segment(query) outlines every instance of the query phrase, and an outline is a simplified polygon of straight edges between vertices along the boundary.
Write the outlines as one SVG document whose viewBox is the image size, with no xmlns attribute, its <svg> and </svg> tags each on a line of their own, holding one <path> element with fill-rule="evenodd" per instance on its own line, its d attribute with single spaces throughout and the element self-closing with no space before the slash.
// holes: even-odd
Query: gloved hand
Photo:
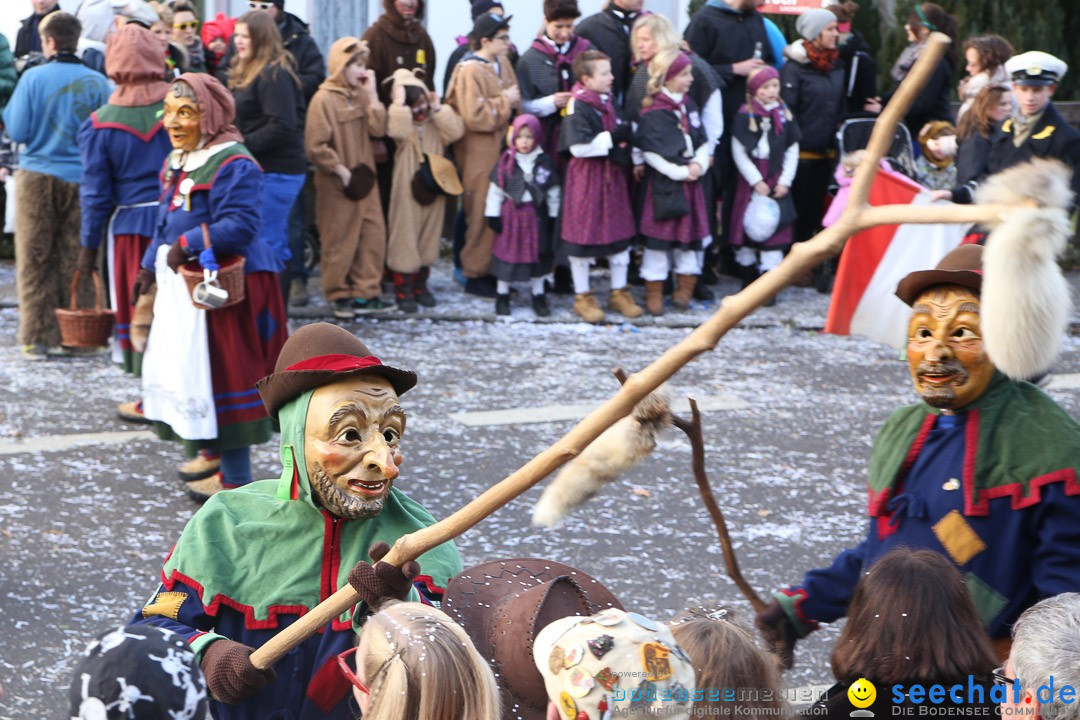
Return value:
<svg viewBox="0 0 1080 720">
<path fill-rule="evenodd" d="M 209 689 L 214 698 L 222 702 L 232 704 L 241 702 L 259 690 L 274 682 L 277 674 L 271 669 L 259 670 L 250 662 L 250 655 L 254 652 L 253 648 L 228 639 L 222 639 L 211 642 L 203 654 L 201 667 Z"/>
<path fill-rule="evenodd" d="M 629 143 L 632 139 L 632 126 L 628 123 L 620 123 L 615 129 L 611 131 L 612 143 L 617 146 L 623 143 Z"/>
<path fill-rule="evenodd" d="M 89 277 L 96 271 L 97 267 L 98 250 L 95 248 L 81 247 L 79 256 L 78 256 L 76 269 L 82 277 Z"/>
<path fill-rule="evenodd" d="M 148 292 L 155 284 L 156 280 L 155 275 L 150 271 L 145 268 L 140 267 L 139 271 L 134 282 L 132 290 L 131 305 L 135 306 L 141 294 Z"/>
<path fill-rule="evenodd" d="M 206 248 L 199 253 L 199 262 L 202 267 L 207 270 L 215 271 L 220 269 L 216 257 L 212 248 Z"/>
<path fill-rule="evenodd" d="M 503 223 L 501 217 L 486 217 L 486 222 L 489 228 L 497 234 L 503 232 Z"/>
<path fill-rule="evenodd" d="M 186 249 L 181 246 L 179 240 L 171 245 L 167 257 L 167 266 L 175 272 L 178 272 L 180 266 L 188 262 L 188 257 Z"/>
<path fill-rule="evenodd" d="M 381 601 L 387 599 L 404 600 L 408 595 L 414 580 L 420 573 L 420 565 L 414 561 L 405 562 L 400 568 L 380 561 L 390 550 L 390 546 L 383 541 L 372 546 L 369 552 L 372 565 L 360 560 L 349 573 L 348 582 L 360 595 L 365 604 L 371 609 L 377 608 Z"/>
<path fill-rule="evenodd" d="M 781 669 L 786 670 L 793 666 L 794 656 L 794 649 L 798 636 L 795 628 L 778 601 L 774 599 L 765 609 L 755 616 L 755 625 L 765 642 L 767 649 L 776 656 Z"/>
</svg>

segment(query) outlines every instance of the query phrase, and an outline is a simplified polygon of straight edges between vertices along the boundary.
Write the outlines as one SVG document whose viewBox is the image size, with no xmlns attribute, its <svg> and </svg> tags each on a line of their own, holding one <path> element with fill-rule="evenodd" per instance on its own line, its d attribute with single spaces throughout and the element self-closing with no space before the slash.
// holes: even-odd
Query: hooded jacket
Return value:
<svg viewBox="0 0 1080 720">
<path fill-rule="evenodd" d="M 117 85 L 107 104 L 93 112 L 79 129 L 78 141 L 83 167 L 82 181 L 79 186 L 81 210 L 81 242 L 84 247 L 97 248 L 105 237 L 111 219 L 113 233 L 149 237 L 153 234 L 157 213 L 156 202 L 160 193 L 159 172 L 172 147 L 161 121 L 163 99 L 169 87 L 161 78 L 161 45 L 149 31 L 131 23 L 110 37 L 106 56 L 111 78 Z"/>
<path fill-rule="evenodd" d="M 402 68 L 409 70 L 419 68 L 424 71 L 423 80 L 429 90 L 435 90 L 434 81 L 436 66 L 435 48 L 432 40 L 421 22 L 425 8 L 425 0 L 418 0 L 414 22 L 406 22 L 395 9 L 393 0 L 384 0 L 384 12 L 365 32 L 362 39 L 368 43 L 371 53 L 367 66 L 374 71 L 379 82 L 379 96 L 384 105 L 390 102 L 390 85 L 382 85 L 381 81 L 391 76 L 395 70 Z"/>
<path fill-rule="evenodd" d="M 317 504 L 306 470 L 304 428 L 312 391 L 307 391 L 280 409 L 282 476 L 276 480 L 263 480 L 213 497 L 191 518 L 165 563 L 158 589 L 133 620 L 177 631 L 191 643 L 200 660 L 208 644 L 224 637 L 257 648 L 348 582 L 347 575 L 357 562 L 368 561 L 368 549 L 380 540 L 392 545 L 399 537 L 434 524 L 434 517 L 398 489 L 392 489 L 382 512 L 376 518 L 352 520 L 339 519 Z M 332 621 L 274 665 L 278 680 L 239 705 L 212 702 L 212 715 L 219 720 L 262 720 L 273 718 L 352 720 L 348 699 L 350 686 L 337 668 L 336 655 L 355 644 L 355 633 L 369 609 L 360 605 Z M 408 599 L 438 601 L 449 578 L 463 570 L 455 545 L 446 542 L 418 558 L 422 570 Z"/>
<path fill-rule="evenodd" d="M 338 164 L 350 169 L 362 164 L 374 169 L 372 137 L 384 137 L 386 130 L 386 107 L 382 104 L 371 105 L 366 89 L 349 87 L 344 76 L 344 71 L 353 54 L 345 51 L 349 46 L 357 44 L 356 38 L 346 37 L 333 42 L 329 55 L 329 75 L 312 99 L 308 110 L 305 131 L 305 145 L 309 158 L 319 171 L 331 175 Z"/>
</svg>

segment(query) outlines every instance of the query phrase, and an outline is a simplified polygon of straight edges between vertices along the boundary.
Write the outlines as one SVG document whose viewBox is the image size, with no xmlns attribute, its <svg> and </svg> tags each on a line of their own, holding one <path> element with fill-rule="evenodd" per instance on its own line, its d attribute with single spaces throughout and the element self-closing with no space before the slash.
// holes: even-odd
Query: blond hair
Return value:
<svg viewBox="0 0 1080 720">
<path fill-rule="evenodd" d="M 666 48 L 656 53 L 648 66 L 648 80 L 646 88 L 647 99 L 651 106 L 651 97 L 660 93 L 665 83 L 665 76 L 673 63 L 682 51 L 677 47 L 673 48 Z"/>
<path fill-rule="evenodd" d="M 631 34 L 633 52 L 635 62 L 640 62 L 641 58 L 633 41 L 639 29 L 644 28 L 648 29 L 659 51 L 671 48 L 683 48 L 684 43 L 673 24 L 663 15 L 654 13 L 639 16 L 633 24 Z"/>
<path fill-rule="evenodd" d="M 268 67 L 287 72 L 293 80 L 297 88 L 301 87 L 299 79 L 295 73 L 296 63 L 292 54 L 284 48 L 283 40 L 276 24 L 268 12 L 255 10 L 247 13 L 238 18 L 236 25 L 243 24 L 247 27 L 251 49 L 251 57 L 245 60 L 236 54 L 231 61 L 228 76 L 228 87 L 233 90 L 242 89 L 253 83 L 263 70 Z"/>
<path fill-rule="evenodd" d="M 417 603 L 394 602 L 386 603 L 366 623 L 360 635 L 366 640 L 366 655 L 356 658 L 362 664 L 372 700 L 363 720 L 500 720 L 500 698 L 494 675 L 463 629 L 440 610 Z"/>
</svg>

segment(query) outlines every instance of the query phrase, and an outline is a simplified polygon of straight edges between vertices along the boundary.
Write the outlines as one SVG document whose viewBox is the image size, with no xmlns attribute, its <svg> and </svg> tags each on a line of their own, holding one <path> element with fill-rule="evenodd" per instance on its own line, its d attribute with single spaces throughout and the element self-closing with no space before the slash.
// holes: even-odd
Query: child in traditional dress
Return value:
<svg viewBox="0 0 1080 720">
<path fill-rule="evenodd" d="M 644 313 L 634 301 L 627 287 L 630 244 L 636 233 L 629 193 L 626 166 L 628 158 L 627 144 L 633 138 L 631 125 L 621 121 L 611 95 L 613 80 L 610 58 L 602 53 L 590 50 L 579 55 L 574 62 L 574 72 L 579 81 L 573 86 L 559 149 L 572 155 L 566 171 L 566 202 L 563 215 L 562 236 L 573 279 L 575 295 L 573 311 L 586 322 L 597 323 L 604 321 L 604 314 L 590 290 L 589 270 L 596 257 L 607 257 L 611 273 L 611 290 L 608 306 L 612 310 L 632 319 Z"/>
<path fill-rule="evenodd" d="M 429 92 L 423 82 L 410 70 L 398 68 L 389 79 L 392 84 L 387 133 L 397 144 L 388 217 L 389 236 L 387 262 L 395 288 L 396 303 L 399 310 L 406 313 L 416 312 L 419 306 L 432 307 L 437 303 L 427 285 L 431 267 L 438 258 L 439 244 L 445 213 L 446 195 L 433 195 L 427 204 L 421 203 L 414 194 L 413 182 L 421 163 L 421 154 L 443 156 L 447 145 L 460 139 L 464 133 L 464 124 L 452 107 L 440 103 L 437 93 Z"/>
<path fill-rule="evenodd" d="M 652 316 L 663 316 L 663 284 L 674 264 L 676 288 L 672 294 L 672 305 L 681 310 L 688 310 L 703 261 L 703 250 L 711 240 L 707 206 L 700 180 L 709 167 L 710 148 L 698 108 L 687 94 L 693 81 L 691 58 L 686 54 L 673 48 L 656 53 L 649 65 L 649 81 L 633 143 L 645 165 L 645 192 L 640 227 L 645 246 L 640 273 L 646 284 L 646 306 Z"/>
<path fill-rule="evenodd" d="M 738 111 L 734 124 L 733 159 L 739 174 L 733 203 L 730 243 L 735 249 L 735 258 L 740 268 L 744 288 L 761 274 L 775 268 L 783 259 L 785 250 L 793 241 L 793 206 L 788 195 L 798 167 L 800 131 L 791 113 L 781 99 L 779 73 L 769 65 L 754 72 L 747 80 L 747 101 Z M 781 224 L 772 236 L 758 243 L 746 236 L 742 220 L 754 193 L 770 196 L 782 204 L 789 204 L 791 213 L 781 213 Z"/>
<path fill-rule="evenodd" d="M 554 254 L 552 244 L 554 220 L 559 214 L 560 190 L 552 159 L 540 148 L 541 126 L 536 116 L 525 114 L 517 117 L 510 126 L 507 145 L 492 173 L 486 200 L 485 213 L 487 224 L 495 234 L 492 246 L 491 272 L 496 278 L 496 315 L 510 315 L 510 285 L 514 282 L 531 282 L 532 306 L 537 316 L 546 318 L 550 313 L 545 293 L 544 280 L 552 278 Z"/>
</svg>

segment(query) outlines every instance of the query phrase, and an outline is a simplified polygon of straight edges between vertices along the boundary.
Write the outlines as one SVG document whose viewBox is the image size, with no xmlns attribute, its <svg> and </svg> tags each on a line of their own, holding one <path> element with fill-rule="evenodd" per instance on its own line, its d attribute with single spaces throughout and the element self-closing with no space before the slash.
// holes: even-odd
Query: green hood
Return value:
<svg viewBox="0 0 1080 720">
<path fill-rule="evenodd" d="M 197 590 L 210 615 L 217 615 L 221 602 L 245 614 L 246 626 L 252 629 L 276 629 L 278 613 L 302 614 L 347 583 L 347 575 L 358 561 L 368 561 L 368 549 L 379 540 L 392 545 L 399 537 L 433 524 L 435 520 L 424 508 L 397 489 L 392 489 L 383 512 L 375 519 L 341 520 L 317 506 L 306 471 L 303 434 L 311 390 L 280 409 L 282 476 L 277 480 L 265 480 L 215 495 L 189 521 L 163 569 L 163 584 L 167 590 L 179 579 Z M 438 589 L 445 588 L 448 579 L 463 569 L 461 559 L 452 541 L 432 549 L 418 558 L 423 580 Z M 334 620 L 334 630 L 349 626 L 352 611 Z"/>
</svg>

